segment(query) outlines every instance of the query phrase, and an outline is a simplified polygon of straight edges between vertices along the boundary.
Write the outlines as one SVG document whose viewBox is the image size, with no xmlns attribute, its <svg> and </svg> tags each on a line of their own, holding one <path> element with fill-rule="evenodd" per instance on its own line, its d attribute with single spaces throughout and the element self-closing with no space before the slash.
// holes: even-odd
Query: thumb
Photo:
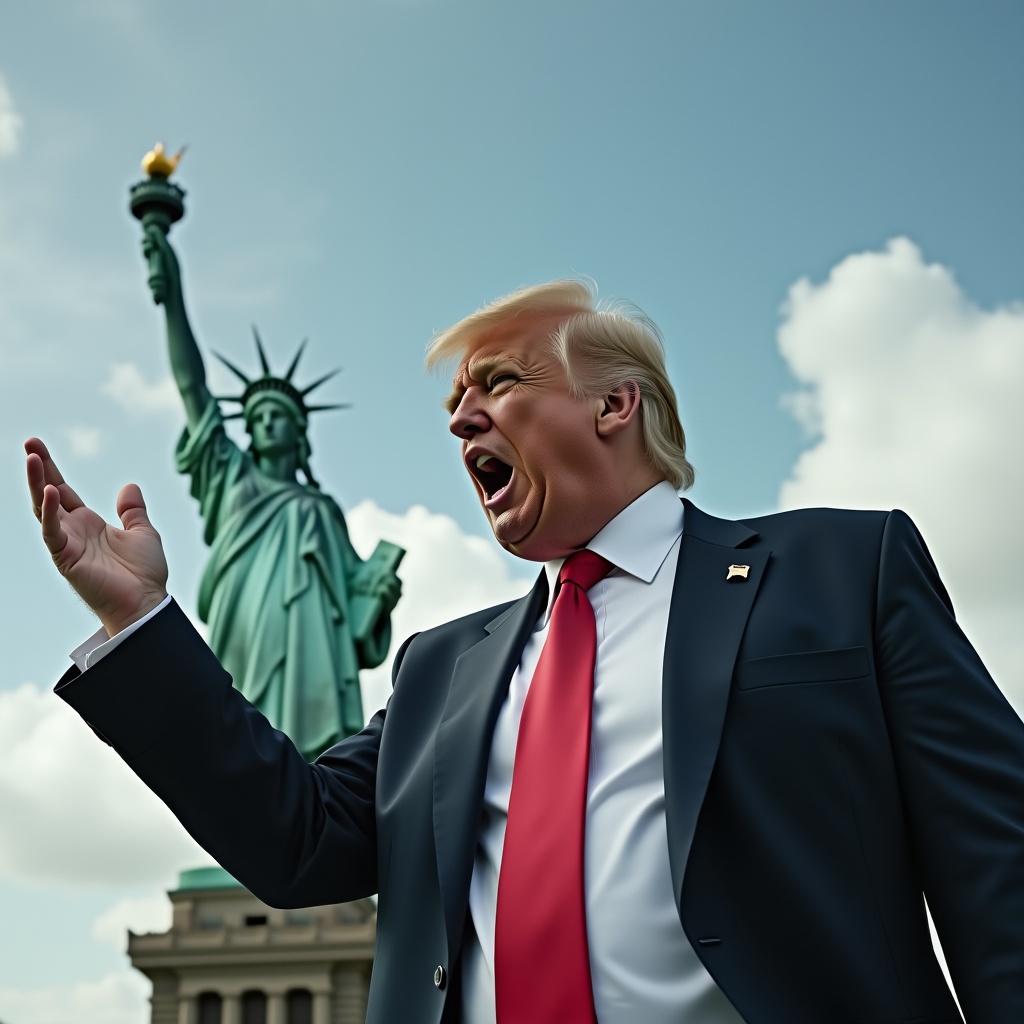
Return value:
<svg viewBox="0 0 1024 1024">
<path fill-rule="evenodd" d="M 152 528 L 148 515 L 145 502 L 140 487 L 136 484 L 130 483 L 123 486 L 118 495 L 116 505 L 117 513 L 125 530 L 129 530 L 141 528 Z"/>
</svg>

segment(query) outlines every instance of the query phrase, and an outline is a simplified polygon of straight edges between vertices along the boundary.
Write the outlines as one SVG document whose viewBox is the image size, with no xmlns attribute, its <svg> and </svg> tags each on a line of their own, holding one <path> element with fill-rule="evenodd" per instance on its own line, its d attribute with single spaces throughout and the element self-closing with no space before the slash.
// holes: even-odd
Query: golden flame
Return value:
<svg viewBox="0 0 1024 1024">
<path fill-rule="evenodd" d="M 184 145 L 173 157 L 167 154 L 162 143 L 158 142 L 142 159 L 141 166 L 144 173 L 151 177 L 156 176 L 167 178 L 175 171 L 185 150 Z"/>
</svg>

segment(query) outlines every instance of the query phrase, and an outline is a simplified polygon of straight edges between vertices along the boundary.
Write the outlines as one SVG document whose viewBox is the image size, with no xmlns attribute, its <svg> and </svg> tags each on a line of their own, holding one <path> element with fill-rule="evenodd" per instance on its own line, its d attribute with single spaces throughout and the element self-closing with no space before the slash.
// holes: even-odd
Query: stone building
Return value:
<svg viewBox="0 0 1024 1024">
<path fill-rule="evenodd" d="M 172 927 L 165 933 L 138 935 L 129 932 L 128 952 L 133 965 L 153 982 L 151 1024 L 363 1024 L 375 938 L 376 908 L 371 900 L 297 910 L 274 910 L 256 898 L 218 867 L 182 872 L 177 889 L 169 893 L 173 912 Z"/>
</svg>

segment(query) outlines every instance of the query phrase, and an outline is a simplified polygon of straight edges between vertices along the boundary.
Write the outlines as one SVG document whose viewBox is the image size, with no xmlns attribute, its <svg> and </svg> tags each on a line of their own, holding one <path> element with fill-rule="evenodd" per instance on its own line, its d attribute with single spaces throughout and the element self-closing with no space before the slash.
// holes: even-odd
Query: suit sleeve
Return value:
<svg viewBox="0 0 1024 1024">
<path fill-rule="evenodd" d="M 927 897 L 962 1008 L 970 1024 L 998 1024 L 1024 1020 L 1024 725 L 1000 692 L 954 618 L 952 606 L 920 534 L 904 512 L 890 514 L 881 543 L 876 625 L 876 665 L 913 843 Z"/>
<path fill-rule="evenodd" d="M 191 835 L 237 880 L 271 906 L 288 907 L 350 901 L 374 893 L 377 887 L 375 788 L 377 757 L 386 712 L 380 711 L 362 731 L 327 750 L 312 766 L 231 684 L 231 679 L 176 604 L 172 603 L 84 675 L 71 668 L 55 689 L 171 809 Z"/>
</svg>

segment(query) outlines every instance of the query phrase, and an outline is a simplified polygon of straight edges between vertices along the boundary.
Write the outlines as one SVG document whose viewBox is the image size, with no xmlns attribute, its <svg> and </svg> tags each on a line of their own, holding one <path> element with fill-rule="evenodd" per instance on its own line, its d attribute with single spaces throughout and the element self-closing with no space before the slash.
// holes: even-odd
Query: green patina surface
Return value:
<svg viewBox="0 0 1024 1024">
<path fill-rule="evenodd" d="M 211 866 L 181 871 L 179 876 L 177 889 L 172 892 L 182 892 L 211 890 L 225 888 L 239 888 L 240 884 L 224 869 L 218 866 Z"/>
<path fill-rule="evenodd" d="M 176 467 L 191 477 L 191 494 L 198 500 L 211 555 L 202 578 L 198 612 L 209 627 L 208 643 L 233 678 L 234 685 L 311 759 L 364 724 L 358 670 L 377 666 L 386 658 L 391 636 L 390 614 L 401 590 L 395 570 L 404 552 L 384 541 L 370 559 L 363 561 L 352 547 L 342 509 L 321 491 L 312 474 L 307 430 L 309 414 L 329 406 L 310 406 L 305 396 L 326 377 L 301 390 L 292 380 L 302 349 L 284 375 L 274 376 L 257 335 L 262 372 L 252 378 L 228 363 L 246 388 L 235 400 L 242 411 L 225 414 L 206 386 L 205 365 L 187 317 L 177 257 L 165 234 L 183 213 L 183 190 L 156 175 L 132 189 L 132 211 L 143 223 L 149 285 L 155 301 L 165 308 L 170 365 L 182 399 L 187 423 L 176 449 Z M 224 431 L 225 418 L 243 417 L 252 442 L 246 451 Z"/>
</svg>

